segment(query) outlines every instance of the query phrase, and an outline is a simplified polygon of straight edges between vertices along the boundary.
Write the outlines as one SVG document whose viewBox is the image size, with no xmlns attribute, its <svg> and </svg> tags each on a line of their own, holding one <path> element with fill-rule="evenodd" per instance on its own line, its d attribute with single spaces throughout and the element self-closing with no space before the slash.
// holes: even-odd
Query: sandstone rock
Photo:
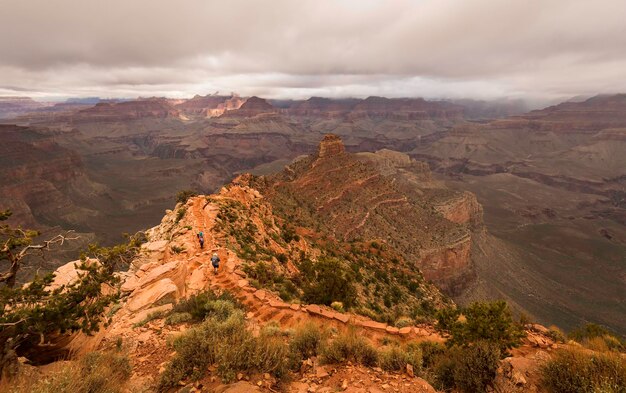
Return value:
<svg viewBox="0 0 626 393">
<path fill-rule="evenodd" d="M 152 305 L 158 305 L 168 303 L 172 303 L 176 301 L 178 297 L 178 288 L 171 279 L 167 278 L 149 285 L 145 288 L 140 289 L 134 292 L 129 299 L 126 306 L 131 312 L 135 312 Z"/>
<path fill-rule="evenodd" d="M 340 138 L 336 135 L 332 134 L 328 134 L 324 136 L 324 137 L 319 146 L 318 154 L 319 158 L 322 158 L 337 155 L 345 152 L 345 147 L 343 143 Z"/>
<path fill-rule="evenodd" d="M 269 301 L 269 305 L 272 307 L 276 308 L 285 309 L 289 308 L 289 304 L 285 303 L 281 301 L 275 300 L 274 301 L 273 299 Z"/>
<path fill-rule="evenodd" d="M 383 323 L 367 320 L 369 321 L 358 321 L 356 324 L 363 327 L 376 330 L 382 331 L 386 331 L 387 325 Z"/>
<path fill-rule="evenodd" d="M 409 334 L 414 330 L 410 327 L 404 327 L 399 329 L 399 334 L 404 336 Z"/>
<path fill-rule="evenodd" d="M 54 290 L 62 286 L 70 284 L 79 279 L 79 274 L 83 273 L 85 272 L 77 268 L 82 264 L 82 260 L 77 260 L 66 263 L 55 270 L 54 274 L 55 276 L 53 281 L 45 288 L 48 290 Z M 100 263 L 95 259 L 88 259 L 86 262 L 90 264 L 91 263 Z"/>
<path fill-rule="evenodd" d="M 399 329 L 395 327 L 389 326 L 387 326 L 386 329 L 387 333 L 394 334 L 399 334 Z"/>
<path fill-rule="evenodd" d="M 414 370 L 412 365 L 411 364 L 407 364 L 406 369 L 407 375 L 412 378 L 416 375 L 414 375 Z"/>
<path fill-rule="evenodd" d="M 163 265 L 158 266 L 146 271 L 146 274 L 139 278 L 134 279 L 132 278 L 128 280 L 122 285 L 121 290 L 124 292 L 131 292 L 138 288 L 146 287 L 147 285 L 164 278 L 169 278 L 180 281 L 181 277 L 176 277 L 182 267 L 183 262 L 174 261 Z"/>
<path fill-rule="evenodd" d="M 291 304 L 290 307 L 290 309 L 295 311 L 299 311 L 301 307 L 299 304 Z"/>
<path fill-rule="evenodd" d="M 345 324 L 346 323 L 350 320 L 350 315 L 342 313 L 334 313 L 333 317 L 338 320 Z"/>
<path fill-rule="evenodd" d="M 142 311 L 136 314 L 130 321 L 131 324 L 135 324 L 140 322 L 146 319 L 150 314 L 155 313 L 164 313 L 173 310 L 173 304 L 165 304 L 160 306 L 150 308 Z"/>
<path fill-rule="evenodd" d="M 260 300 L 264 300 L 266 297 L 266 292 L 264 290 L 260 289 L 254 292 L 254 296 Z"/>
</svg>

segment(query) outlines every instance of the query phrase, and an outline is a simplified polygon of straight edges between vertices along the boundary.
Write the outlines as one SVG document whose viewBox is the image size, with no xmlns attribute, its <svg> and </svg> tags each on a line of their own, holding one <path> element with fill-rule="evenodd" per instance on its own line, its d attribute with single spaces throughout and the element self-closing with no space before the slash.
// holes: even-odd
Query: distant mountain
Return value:
<svg viewBox="0 0 626 393">
<path fill-rule="evenodd" d="M 0 119 L 11 118 L 27 112 L 33 111 L 37 109 L 42 108 L 47 105 L 36 101 L 31 98 L 27 97 L 0 97 Z"/>
</svg>

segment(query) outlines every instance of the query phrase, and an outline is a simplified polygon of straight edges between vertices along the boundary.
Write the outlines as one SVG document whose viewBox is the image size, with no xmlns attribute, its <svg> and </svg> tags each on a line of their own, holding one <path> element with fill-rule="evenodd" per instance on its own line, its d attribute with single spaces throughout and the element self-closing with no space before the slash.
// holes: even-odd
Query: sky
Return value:
<svg viewBox="0 0 626 393">
<path fill-rule="evenodd" d="M 237 92 L 242 95 L 257 95 L 269 98 L 344 97 L 366 96 L 493 99 L 503 97 L 550 101 L 580 95 L 626 92 L 626 0 L 409 0 L 174 0 L 0 0 L 0 94 L 52 99 L 74 96 L 126 97 L 147 96 L 191 97 L 196 94 Z"/>
</svg>

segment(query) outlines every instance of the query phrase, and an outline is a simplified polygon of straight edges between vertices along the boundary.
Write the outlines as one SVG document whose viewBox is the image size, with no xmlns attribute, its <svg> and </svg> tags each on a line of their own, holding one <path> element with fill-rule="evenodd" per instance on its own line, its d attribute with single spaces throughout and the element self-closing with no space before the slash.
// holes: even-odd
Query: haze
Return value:
<svg viewBox="0 0 626 393">
<path fill-rule="evenodd" d="M 420 96 L 430 98 L 488 98 L 511 97 L 545 101 L 626 90 L 626 26 L 623 22 L 626 3 L 618 0 L 586 1 L 467 1 L 445 0 L 402 1 L 219 1 L 86 1 L 0 0 L 0 95 L 26 95 L 41 99 L 80 96 L 129 97 L 159 95 L 186 97 L 201 93 L 237 91 L 243 95 L 259 95 L 271 98 L 302 98 L 310 96 Z"/>
</svg>

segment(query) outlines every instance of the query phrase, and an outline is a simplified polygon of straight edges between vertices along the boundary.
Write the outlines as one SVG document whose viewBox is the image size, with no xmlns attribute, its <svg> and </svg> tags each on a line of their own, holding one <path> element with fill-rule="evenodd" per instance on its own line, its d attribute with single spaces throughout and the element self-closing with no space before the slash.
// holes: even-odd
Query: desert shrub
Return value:
<svg viewBox="0 0 626 393">
<path fill-rule="evenodd" d="M 168 325 L 176 325 L 182 323 L 188 322 L 193 320 L 193 318 L 191 314 L 186 312 L 175 312 L 177 313 L 173 313 L 169 314 L 164 322 Z"/>
<path fill-rule="evenodd" d="M 76 361 L 66 362 L 57 370 L 43 377 L 19 376 L 12 382 L 7 392 L 14 393 L 64 393 L 68 392 L 89 393 L 115 393 L 123 391 L 125 382 L 130 378 L 132 370 L 130 361 L 125 355 L 108 352 L 93 352 Z"/>
<path fill-rule="evenodd" d="M 476 302 L 463 309 L 444 309 L 438 315 L 437 328 L 453 336 L 445 343 L 449 346 L 467 346 L 480 341 L 487 341 L 496 344 L 499 348 L 502 355 L 506 354 L 508 349 L 518 346 L 524 334 L 520 326 L 513 321 L 510 311 L 505 301 L 496 301 L 494 302 Z M 465 318 L 459 318 L 462 314 Z"/>
<path fill-rule="evenodd" d="M 412 326 L 414 325 L 414 321 L 410 318 L 406 317 L 399 317 L 395 322 L 395 326 L 399 328 L 407 327 Z"/>
<path fill-rule="evenodd" d="M 356 296 L 356 289 L 353 283 L 352 271 L 344 266 L 341 262 L 333 258 L 321 258 L 318 262 L 310 264 L 307 268 L 311 270 L 305 272 L 305 276 L 307 281 L 303 289 L 303 299 L 309 303 L 329 305 L 333 302 L 337 301 L 342 303 L 346 308 L 350 308 L 354 304 Z"/>
<path fill-rule="evenodd" d="M 433 364 L 431 381 L 436 388 L 442 390 L 449 390 L 455 388 L 463 392 L 474 392 L 478 393 L 486 391 L 488 386 L 491 386 L 495 377 L 499 362 L 500 352 L 497 345 L 485 341 L 481 341 L 466 347 L 456 346 L 447 350 L 443 353 L 437 356 Z"/>
<path fill-rule="evenodd" d="M 566 338 L 565 334 L 558 327 L 553 325 L 549 327 L 548 335 L 553 341 L 562 343 L 565 342 Z"/>
<path fill-rule="evenodd" d="M 591 349 L 605 350 L 605 346 L 607 350 L 623 351 L 626 349 L 626 343 L 621 339 L 613 334 L 607 328 L 596 324 L 590 323 L 571 331 L 568 335 L 569 338 L 578 342 Z"/>
<path fill-rule="evenodd" d="M 336 301 L 334 302 L 332 302 L 330 306 L 336 311 L 339 312 L 344 312 L 344 308 L 343 303 Z"/>
<path fill-rule="evenodd" d="M 495 377 L 499 362 L 500 355 L 500 351 L 497 345 L 489 342 L 478 342 L 471 346 L 465 348 L 460 351 L 455 363 L 454 376 L 455 385 L 462 391 L 470 393 L 476 392 L 477 393 L 485 392 L 492 383 Z"/>
<path fill-rule="evenodd" d="M 175 222 L 178 223 L 185 215 L 187 211 L 187 210 L 186 206 L 183 206 L 179 208 L 176 213 L 176 217 Z"/>
<path fill-rule="evenodd" d="M 188 190 L 182 190 L 177 193 L 176 198 L 176 202 L 179 203 L 185 204 L 188 200 L 190 198 L 198 195 L 196 191 L 187 189 Z"/>
<path fill-rule="evenodd" d="M 219 314 L 222 318 L 226 315 L 230 315 L 235 308 L 243 308 L 239 303 L 231 294 L 227 292 L 217 295 L 213 292 L 208 290 L 192 296 L 177 303 L 172 310 L 172 314 L 177 313 L 186 313 L 191 315 L 191 321 L 199 322 L 203 320 L 209 315 Z"/>
<path fill-rule="evenodd" d="M 392 371 L 400 371 L 406 368 L 407 364 L 411 364 L 415 373 L 419 373 L 422 367 L 422 356 L 420 348 L 416 345 L 410 345 L 405 348 L 403 348 L 397 345 L 392 345 L 392 346 L 379 352 L 379 365 L 383 370 Z"/>
<path fill-rule="evenodd" d="M 553 393 L 595 392 L 610 393 L 626 393 L 626 360 L 616 353 L 587 353 L 580 349 L 560 349 L 554 358 L 545 363 L 541 368 L 543 386 Z"/>
<path fill-rule="evenodd" d="M 144 319 L 137 323 L 133 324 L 133 328 L 141 327 L 145 325 L 151 321 L 156 319 L 160 319 L 164 317 L 168 313 L 164 311 L 156 311 L 148 314 Z"/>
<path fill-rule="evenodd" d="M 324 340 L 324 334 L 318 326 L 312 323 L 307 323 L 300 326 L 294 331 L 290 344 L 291 350 L 301 359 L 306 359 L 318 355 Z"/>
<path fill-rule="evenodd" d="M 220 312 L 211 313 L 203 323 L 175 338 L 172 344 L 177 353 L 161 376 L 158 387 L 159 391 L 165 391 L 178 385 L 180 381 L 188 379 L 196 380 L 203 377 L 209 365 L 218 364 L 217 372 L 224 382 L 229 382 L 233 380 L 238 372 L 250 372 L 269 373 L 280 379 L 285 376 L 291 364 L 291 360 L 289 347 L 280 336 L 265 334 L 261 334 L 257 339 L 246 327 L 243 312 L 232 305 L 230 307 L 221 305 Z M 223 300 L 218 300 L 213 303 L 228 303 Z"/>
<path fill-rule="evenodd" d="M 268 323 L 264 325 L 261 329 L 260 334 L 266 336 L 275 336 L 273 337 L 281 336 L 285 336 L 289 334 L 287 332 L 282 330 L 279 323 L 276 321 L 269 321 Z"/>
<path fill-rule="evenodd" d="M 420 349 L 422 354 L 423 367 L 428 368 L 432 367 L 439 356 L 445 353 L 446 347 L 440 343 L 429 341 L 425 341 L 417 344 Z"/>
<path fill-rule="evenodd" d="M 346 361 L 356 362 L 366 366 L 373 366 L 377 364 L 378 360 L 378 353 L 375 348 L 353 330 L 350 330 L 334 338 L 330 343 L 323 348 L 321 352 L 322 362 L 327 363 L 342 363 Z"/>
<path fill-rule="evenodd" d="M 183 246 L 172 245 L 171 248 L 172 252 L 176 253 L 174 254 L 179 254 L 185 251 L 185 247 Z"/>
</svg>

